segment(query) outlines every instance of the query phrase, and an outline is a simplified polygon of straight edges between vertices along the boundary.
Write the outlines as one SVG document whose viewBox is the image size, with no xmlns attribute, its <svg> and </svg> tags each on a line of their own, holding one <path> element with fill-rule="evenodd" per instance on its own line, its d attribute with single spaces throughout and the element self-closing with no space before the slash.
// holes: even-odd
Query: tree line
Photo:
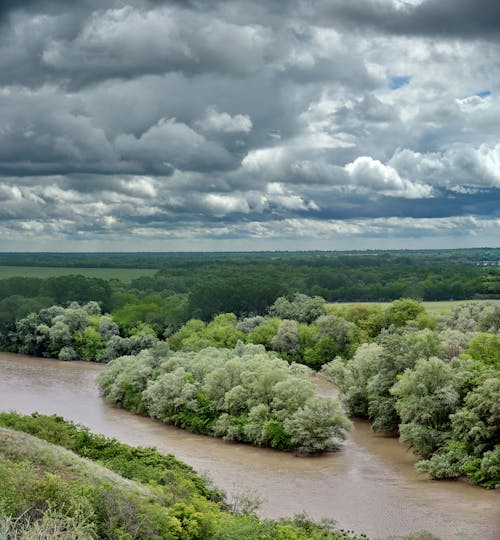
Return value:
<svg viewBox="0 0 500 540">
<path fill-rule="evenodd" d="M 28 314 L 53 305 L 67 305 L 71 302 L 97 301 L 104 312 L 110 313 L 123 331 L 129 332 L 142 323 L 150 325 L 160 338 L 166 331 L 171 335 L 190 319 L 199 319 L 208 322 L 220 313 L 234 313 L 238 317 L 263 316 L 276 299 L 299 291 L 310 296 L 321 296 L 330 302 L 391 301 L 404 297 L 423 300 L 455 300 L 477 298 L 500 298 L 500 267 L 483 265 L 484 261 L 499 261 L 499 249 L 472 250 L 306 253 L 151 254 L 0 254 L 0 264 L 49 265 L 75 267 L 75 275 L 45 278 L 12 277 L 0 280 L 0 348 L 7 349 L 6 336 L 14 330 L 15 322 Z M 128 283 L 115 279 L 92 278 L 77 275 L 77 265 L 108 268 L 113 266 L 158 268 L 156 275 L 138 278 Z"/>
</svg>

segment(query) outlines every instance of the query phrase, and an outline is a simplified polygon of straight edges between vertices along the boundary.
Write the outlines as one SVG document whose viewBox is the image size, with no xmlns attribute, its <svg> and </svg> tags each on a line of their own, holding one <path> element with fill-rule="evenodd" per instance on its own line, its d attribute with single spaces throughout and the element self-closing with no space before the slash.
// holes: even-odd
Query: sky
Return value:
<svg viewBox="0 0 500 540">
<path fill-rule="evenodd" d="M 457 248 L 500 245 L 500 0 L 41 0 L 1 0 L 0 5 L 0 251 L 197 251 Z"/>
</svg>

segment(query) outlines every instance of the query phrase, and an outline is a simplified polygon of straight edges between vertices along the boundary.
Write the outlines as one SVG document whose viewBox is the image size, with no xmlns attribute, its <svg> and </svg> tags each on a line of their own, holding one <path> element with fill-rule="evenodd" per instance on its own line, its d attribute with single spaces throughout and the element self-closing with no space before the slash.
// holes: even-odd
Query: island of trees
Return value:
<svg viewBox="0 0 500 540">
<path fill-rule="evenodd" d="M 29 259 L 36 266 L 99 266 L 108 272 L 115 267 L 158 268 L 157 274 L 124 282 L 112 277 L 90 277 L 79 274 L 47 277 L 8 277 L 0 280 L 0 350 L 70 360 L 94 361 L 108 364 L 100 377 L 101 393 L 112 403 L 201 434 L 287 451 L 310 453 L 338 450 L 352 422 L 346 417 L 369 419 L 374 430 L 397 437 L 420 459 L 416 469 L 436 479 L 461 477 L 489 489 L 500 486 L 500 303 L 483 300 L 500 298 L 499 250 L 464 250 L 456 252 L 222 254 L 161 256 L 157 254 L 40 254 Z M 336 529 L 331 523 L 313 524 L 306 517 L 276 521 L 257 519 L 250 506 L 230 508 L 223 495 L 197 476 L 189 467 L 154 450 L 132 448 L 55 417 L 0 414 L 0 537 L 49 537 L 47 531 L 59 530 L 69 538 L 208 538 L 345 539 L 361 537 Z M 474 299 L 479 301 L 454 306 L 446 315 L 433 314 L 416 298 L 429 300 Z M 319 376 L 331 381 L 339 391 L 340 402 L 317 394 L 315 382 Z M 24 254 L 2 254 L 0 263 L 22 265 Z M 388 301 L 384 303 L 344 303 L 351 301 Z M 80 461 L 79 455 L 96 463 Z"/>
<path fill-rule="evenodd" d="M 48 307 L 19 319 L 9 337 L 10 350 L 67 360 L 82 359 L 109 363 L 100 380 L 103 395 L 113 403 L 196 432 L 252 444 L 309 453 L 337 449 L 350 425 L 335 400 L 317 396 L 310 375 L 316 371 L 339 387 L 344 408 L 350 416 L 370 418 L 374 430 L 399 436 L 421 460 L 416 467 L 436 479 L 466 476 L 473 482 L 490 488 L 500 484 L 500 421 L 498 405 L 500 394 L 500 304 L 474 303 L 458 306 L 450 316 L 431 317 L 420 302 L 410 299 L 397 300 L 386 306 L 327 304 L 322 298 L 297 294 L 276 299 L 265 316 L 238 317 L 233 313 L 219 314 L 208 322 L 193 318 L 163 340 L 144 322 L 122 336 L 120 326 L 94 302 Z"/>
</svg>

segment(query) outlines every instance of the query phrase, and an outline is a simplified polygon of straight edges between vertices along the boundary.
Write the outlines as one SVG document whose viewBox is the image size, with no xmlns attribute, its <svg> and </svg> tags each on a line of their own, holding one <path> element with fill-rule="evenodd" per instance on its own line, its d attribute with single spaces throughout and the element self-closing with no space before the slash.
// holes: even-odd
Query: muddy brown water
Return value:
<svg viewBox="0 0 500 540">
<path fill-rule="evenodd" d="M 48 414 L 55 413 L 87 426 L 92 430 L 133 445 L 156 446 L 159 450 L 172 453 L 201 473 L 208 474 L 216 484 L 230 495 L 248 493 L 263 500 L 258 514 L 268 517 L 292 516 L 303 511 L 313 519 L 334 518 L 340 527 L 366 533 L 373 539 L 425 529 L 445 539 L 500 540 L 500 493 L 485 490 L 460 481 L 433 481 L 415 474 L 413 466 L 416 460 L 397 440 L 373 434 L 368 423 L 356 422 L 341 451 L 317 457 L 299 457 L 276 451 L 232 443 L 186 432 L 150 419 L 134 415 L 106 404 L 99 396 L 96 378 L 104 366 L 82 362 L 65 362 L 4 353 L 0 353 L 0 411 L 16 410 L 22 413 L 38 412 Z M 330 393 L 334 390 L 325 383 L 321 383 L 320 393 Z"/>
</svg>

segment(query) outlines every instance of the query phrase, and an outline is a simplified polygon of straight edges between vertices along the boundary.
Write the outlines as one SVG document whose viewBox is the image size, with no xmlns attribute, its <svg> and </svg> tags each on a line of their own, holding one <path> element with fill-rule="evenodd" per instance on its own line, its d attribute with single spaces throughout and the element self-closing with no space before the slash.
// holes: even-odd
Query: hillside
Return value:
<svg viewBox="0 0 500 540">
<path fill-rule="evenodd" d="M 39 539 L 159 539 L 200 540 L 261 539 L 298 540 L 307 539 L 344 540 L 365 538 L 336 530 L 331 523 L 316 526 L 303 516 L 291 520 L 261 520 L 244 507 L 229 509 L 222 500 L 217 501 L 217 492 L 202 487 L 204 483 L 185 465 L 185 472 L 176 460 L 169 469 L 162 460 L 166 457 L 151 449 L 135 449 L 114 440 L 91 434 L 85 429 L 63 421 L 60 417 L 46 417 L 38 415 L 21 417 L 13 413 L 1 414 L 0 424 L 9 425 L 47 437 L 60 438 L 63 444 L 80 448 L 78 452 L 90 454 L 96 459 L 100 456 L 114 468 L 126 470 L 127 478 L 94 461 L 29 434 L 0 426 L 0 538 Z M 77 445 L 77 440 L 85 441 L 84 445 Z M 46 428 L 55 427 L 54 432 Z"/>
</svg>

